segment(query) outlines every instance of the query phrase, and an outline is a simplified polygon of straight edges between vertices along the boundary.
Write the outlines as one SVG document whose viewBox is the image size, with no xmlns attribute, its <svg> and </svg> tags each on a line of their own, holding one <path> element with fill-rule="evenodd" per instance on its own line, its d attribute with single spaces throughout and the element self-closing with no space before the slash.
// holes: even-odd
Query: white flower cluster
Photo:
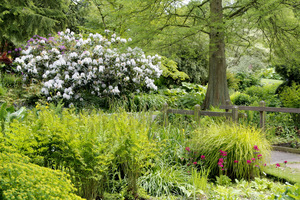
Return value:
<svg viewBox="0 0 300 200">
<path fill-rule="evenodd" d="M 128 41 L 113 34 L 110 38 L 106 38 L 99 34 L 89 34 L 88 38 L 84 39 L 81 35 L 77 35 L 67 29 L 65 32 L 59 32 L 58 37 L 45 38 L 37 36 L 29 40 L 27 48 L 22 53 L 21 57 L 16 58 L 15 63 L 17 63 L 17 70 L 23 72 L 24 76 L 24 81 L 29 81 L 33 78 L 40 80 L 43 84 L 42 93 L 46 96 L 49 101 L 63 98 L 65 101 L 84 100 L 83 94 L 88 94 L 100 97 L 108 95 L 120 95 L 145 89 L 158 89 L 154 83 L 154 79 L 159 77 L 162 72 L 159 68 L 160 64 L 158 55 L 152 56 L 146 56 L 142 50 L 138 48 L 133 49 L 129 47 L 125 48 L 124 44 Z"/>
</svg>

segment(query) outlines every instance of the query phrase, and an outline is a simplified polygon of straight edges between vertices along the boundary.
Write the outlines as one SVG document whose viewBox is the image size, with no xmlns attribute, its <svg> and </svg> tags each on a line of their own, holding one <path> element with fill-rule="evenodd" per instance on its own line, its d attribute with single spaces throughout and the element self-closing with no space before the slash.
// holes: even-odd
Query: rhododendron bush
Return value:
<svg viewBox="0 0 300 200">
<path fill-rule="evenodd" d="M 23 73 L 24 81 L 29 82 L 34 78 L 42 83 L 41 93 L 45 95 L 48 101 L 58 100 L 63 98 L 65 102 L 72 102 L 75 100 L 83 101 L 86 94 L 100 97 L 111 95 L 120 95 L 152 89 L 156 91 L 157 87 L 154 83 L 154 79 L 159 77 L 162 73 L 160 69 L 160 58 L 158 55 L 152 56 L 146 56 L 141 49 L 126 47 L 127 40 L 116 36 L 116 34 L 106 37 L 99 34 L 91 34 L 85 39 L 80 35 L 76 35 L 68 29 L 64 32 L 59 32 L 57 36 L 46 38 L 36 36 L 30 39 L 26 47 L 22 52 L 22 56 L 16 58 L 17 70 Z"/>
</svg>

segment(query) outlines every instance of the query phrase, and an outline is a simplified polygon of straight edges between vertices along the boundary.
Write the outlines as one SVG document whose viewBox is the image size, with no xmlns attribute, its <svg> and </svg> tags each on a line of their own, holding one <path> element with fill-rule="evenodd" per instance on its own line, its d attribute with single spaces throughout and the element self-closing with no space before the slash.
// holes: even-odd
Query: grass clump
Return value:
<svg viewBox="0 0 300 200">
<path fill-rule="evenodd" d="M 211 175 L 214 176 L 224 174 L 232 178 L 245 179 L 250 179 L 259 174 L 260 171 L 264 166 L 270 155 L 270 151 L 271 147 L 264 135 L 260 130 L 254 128 L 232 123 L 227 124 L 224 123 L 220 124 L 214 124 L 204 128 L 197 129 L 193 134 L 189 142 L 192 148 L 200 155 L 205 155 L 205 166 L 211 170 Z"/>
</svg>

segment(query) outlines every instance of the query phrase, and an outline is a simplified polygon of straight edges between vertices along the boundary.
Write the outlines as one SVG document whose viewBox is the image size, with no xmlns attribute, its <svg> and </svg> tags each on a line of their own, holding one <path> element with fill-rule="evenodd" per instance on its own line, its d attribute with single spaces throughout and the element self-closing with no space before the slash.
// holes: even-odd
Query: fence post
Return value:
<svg viewBox="0 0 300 200">
<path fill-rule="evenodd" d="M 232 121 L 237 123 L 238 121 L 238 107 L 237 106 L 233 106 L 232 109 Z"/>
<path fill-rule="evenodd" d="M 263 131 L 265 128 L 265 124 L 266 112 L 264 111 L 260 111 L 260 127 Z M 264 101 L 260 101 L 260 107 L 265 107 L 265 102 Z"/>
<path fill-rule="evenodd" d="M 194 110 L 194 118 L 198 125 L 200 121 L 200 105 L 196 104 L 198 105 L 195 105 Z"/>
<path fill-rule="evenodd" d="M 168 124 L 168 105 L 166 102 L 163 106 L 163 116 L 164 126 L 166 127 Z"/>
<path fill-rule="evenodd" d="M 226 100 L 225 106 L 226 105 L 227 106 L 231 105 L 231 101 L 230 100 Z M 229 112 L 229 109 L 225 109 L 225 112 Z"/>
</svg>

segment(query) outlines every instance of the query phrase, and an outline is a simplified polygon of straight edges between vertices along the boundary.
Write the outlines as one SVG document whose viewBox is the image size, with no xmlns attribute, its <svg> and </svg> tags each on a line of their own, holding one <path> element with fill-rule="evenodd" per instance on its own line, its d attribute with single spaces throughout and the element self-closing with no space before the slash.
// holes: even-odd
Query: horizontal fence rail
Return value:
<svg viewBox="0 0 300 200">
<path fill-rule="evenodd" d="M 195 105 L 195 109 L 193 110 L 172 109 L 168 108 L 168 103 L 165 103 L 162 112 L 165 114 L 163 115 L 164 121 L 164 125 L 167 126 L 168 124 L 168 114 L 178 114 L 189 115 L 193 115 L 196 122 L 199 123 L 200 117 L 200 116 L 204 116 L 223 117 L 232 118 L 233 121 L 237 122 L 239 118 L 244 118 L 248 116 L 244 113 L 238 113 L 238 107 L 234 107 L 229 108 L 232 109 L 232 112 L 219 112 L 205 111 L 201 111 L 200 105 Z"/>
<path fill-rule="evenodd" d="M 240 110 L 257 111 L 274 112 L 292 113 L 300 113 L 300 108 L 284 108 L 268 107 L 260 107 L 244 106 L 238 106 L 239 111 Z M 221 104 L 220 109 L 232 109 L 233 106 L 231 105 L 222 105 Z"/>
<path fill-rule="evenodd" d="M 260 126 L 263 130 L 265 128 L 265 124 L 266 112 L 274 112 L 293 113 L 300 113 L 300 108 L 283 108 L 269 107 L 265 107 L 265 102 L 263 101 L 261 101 L 259 107 L 247 106 L 238 106 L 238 110 L 255 111 L 261 112 L 260 113 Z M 227 113 L 230 109 L 233 109 L 237 106 L 235 105 L 228 105 L 230 104 L 230 100 L 226 100 L 226 105 L 221 105 L 220 107 L 221 109 L 225 109 Z"/>
<path fill-rule="evenodd" d="M 201 110 L 200 105 L 195 105 L 195 109 L 193 110 L 171 109 L 169 108 L 167 103 L 165 103 L 162 111 L 164 114 L 164 123 L 166 127 L 168 123 L 168 114 L 172 113 L 173 114 L 193 115 L 195 120 L 199 123 L 200 116 L 206 116 L 221 117 L 232 118 L 232 121 L 237 122 L 239 118 L 247 118 L 247 114 L 245 113 L 239 113 L 238 110 L 255 111 L 260 112 L 260 126 L 263 130 L 265 127 L 266 112 L 273 112 L 294 113 L 300 113 L 300 108 L 283 108 L 269 107 L 265 107 L 265 102 L 261 101 L 259 107 L 247 106 L 243 106 L 229 105 L 231 104 L 230 100 L 226 100 L 226 105 L 222 105 L 221 104 L 220 109 L 225 109 L 225 112 L 221 112 L 203 111 Z M 230 113 L 229 110 L 233 110 Z"/>
</svg>

